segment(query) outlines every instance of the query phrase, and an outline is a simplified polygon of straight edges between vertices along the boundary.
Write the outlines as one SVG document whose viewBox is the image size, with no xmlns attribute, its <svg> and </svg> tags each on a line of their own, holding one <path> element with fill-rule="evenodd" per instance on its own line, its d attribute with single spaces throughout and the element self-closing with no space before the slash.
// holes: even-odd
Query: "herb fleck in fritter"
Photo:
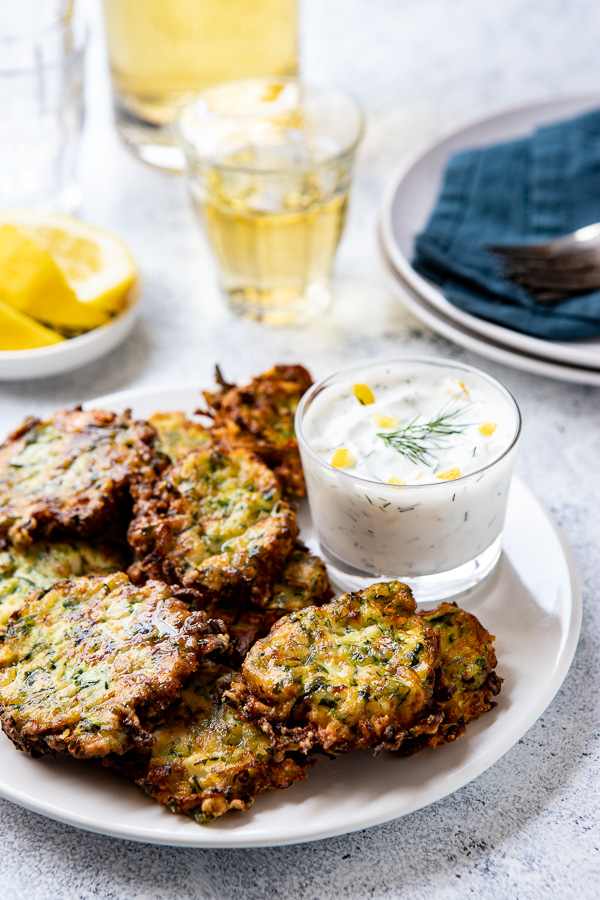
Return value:
<svg viewBox="0 0 600 900">
<path fill-rule="evenodd" d="M 10 547 L 0 551 L 0 628 L 6 625 L 12 612 L 19 608 L 32 591 L 48 589 L 57 582 L 87 574 L 110 574 L 127 568 L 127 556 L 121 549 L 113 545 L 101 544 L 96 545 L 82 541 L 75 541 L 71 544 L 38 541 L 22 549 Z"/>
<path fill-rule="evenodd" d="M 188 606 L 177 597 L 177 591 L 162 583 L 150 582 L 143 587 L 134 587 L 123 573 L 106 576 L 87 576 L 59 583 L 45 593 L 32 594 L 10 622 L 0 649 L 0 717 L 4 730 L 16 746 L 34 756 L 60 751 L 79 757 L 104 757 L 133 750 L 140 752 L 150 749 L 151 737 L 139 718 L 157 714 L 177 696 L 186 678 L 197 668 L 199 655 L 227 646 L 228 637 L 221 633 L 221 623 L 208 620 L 203 612 L 190 614 Z"/>
<path fill-rule="evenodd" d="M 147 771 L 136 783 L 172 811 L 186 813 L 200 823 L 206 823 L 232 809 L 245 810 L 252 804 L 254 796 L 270 788 L 284 788 L 305 777 L 306 760 L 300 755 L 287 750 L 285 745 L 260 729 L 257 724 L 244 720 L 240 714 L 223 702 L 223 687 L 228 684 L 234 672 L 220 665 L 208 662 L 203 664 L 186 685 L 179 702 L 165 713 L 152 734 L 155 741 Z"/>
<path fill-rule="evenodd" d="M 254 379 L 246 386 L 240 387 L 226 383 L 217 367 L 217 380 L 222 389 L 214 393 L 203 392 L 214 420 L 213 435 L 226 445 L 242 445 L 258 455 L 277 475 L 285 492 L 305 497 L 306 491 L 294 428 L 294 416 L 301 397 L 313 383 L 306 369 L 298 365 L 278 365 Z"/>
<path fill-rule="evenodd" d="M 0 445 L 0 538 L 19 546 L 30 543 L 33 538 L 69 534 L 87 538 L 120 519 L 132 483 L 147 476 L 153 477 L 161 462 L 152 449 L 155 432 L 147 423 L 132 420 L 128 412 L 118 415 L 107 411 L 74 409 L 59 412 L 46 422 L 29 418 Z"/>
<path fill-rule="evenodd" d="M 294 513 L 282 499 L 280 490 L 274 474 L 253 455 L 240 448 L 225 451 L 212 444 L 201 450 L 190 452 L 167 470 L 162 481 L 152 489 L 140 491 L 128 537 L 139 558 L 129 571 L 134 581 L 148 577 L 160 577 L 210 593 L 241 591 L 251 592 L 252 599 L 262 605 L 293 547 L 298 528 Z"/>
<path fill-rule="evenodd" d="M 243 663 L 243 682 L 234 682 L 229 695 L 246 715 L 284 726 L 305 726 L 319 745 L 329 752 L 345 752 L 355 747 L 397 748 L 407 734 L 436 729 L 440 717 L 427 716 L 426 709 L 432 695 L 439 658 L 439 637 L 414 612 L 414 601 L 407 587 L 397 582 L 375 584 L 364 591 L 346 594 L 320 607 L 310 607 L 278 621 L 269 634 L 250 649 Z"/>
</svg>

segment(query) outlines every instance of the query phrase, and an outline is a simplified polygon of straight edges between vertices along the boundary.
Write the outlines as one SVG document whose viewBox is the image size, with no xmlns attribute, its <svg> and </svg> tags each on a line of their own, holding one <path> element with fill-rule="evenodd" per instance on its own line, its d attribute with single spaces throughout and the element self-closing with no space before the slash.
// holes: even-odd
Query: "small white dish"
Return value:
<svg viewBox="0 0 600 900">
<path fill-rule="evenodd" d="M 34 379 L 62 374 L 92 362 L 108 353 L 124 340 L 131 330 L 138 315 L 141 289 L 138 278 L 128 293 L 125 308 L 105 325 L 60 343 L 45 347 L 31 349 L 8 351 L 0 351 L 0 381 L 13 381 Z"/>
<path fill-rule="evenodd" d="M 514 109 L 475 121 L 421 149 L 397 169 L 386 190 L 379 213 L 379 233 L 382 249 L 399 280 L 407 285 L 413 294 L 426 305 L 427 324 L 449 337 L 466 346 L 459 338 L 461 333 L 468 332 L 479 339 L 480 345 L 475 352 L 483 353 L 490 342 L 515 354 L 503 361 L 518 368 L 527 368 L 526 364 L 519 365 L 527 356 L 559 365 L 600 371 L 600 337 L 579 341 L 548 341 L 512 330 L 469 314 L 450 303 L 438 287 L 416 272 L 411 265 L 415 237 L 424 227 L 438 195 L 446 163 L 452 154 L 461 150 L 525 136 L 540 126 L 578 115 L 598 106 L 597 97 L 555 100 Z M 421 313 L 422 304 L 407 303 L 414 314 L 425 321 Z M 454 335 L 445 326 L 448 322 L 455 327 Z M 560 378 L 560 369 L 555 374 L 539 372 Z M 443 327 L 435 327 L 438 316 Z M 582 377 L 565 380 L 586 381 Z"/>
<path fill-rule="evenodd" d="M 35 760 L 16 750 L 6 737 L 0 734 L 0 795 L 42 815 L 89 831 L 142 842 L 200 848 L 275 846 L 309 841 L 345 834 L 402 816 L 442 799 L 479 776 L 521 739 L 553 699 L 567 673 L 576 648 L 581 625 L 581 594 L 578 575 L 568 544 L 548 511 L 521 480 L 515 477 L 509 499 L 502 557 L 493 575 L 460 603 L 480 618 L 485 627 L 496 635 L 499 674 L 505 680 L 495 709 L 468 726 L 466 735 L 455 742 L 402 760 L 387 752 L 375 757 L 365 752 L 352 753 L 335 760 L 320 759 L 304 780 L 283 791 L 271 791 L 259 796 L 249 813 L 231 813 L 205 827 L 186 817 L 168 812 L 127 781 L 100 766 L 63 758 Z M 191 414 L 198 406 L 202 386 L 188 385 L 166 388 L 155 387 L 118 393 L 89 402 L 86 408 L 101 407 L 117 411 L 131 407 L 135 416 L 147 416 L 158 410 L 181 410 Z M 315 539 L 305 503 L 300 518 L 303 540 L 314 549 Z"/>
</svg>

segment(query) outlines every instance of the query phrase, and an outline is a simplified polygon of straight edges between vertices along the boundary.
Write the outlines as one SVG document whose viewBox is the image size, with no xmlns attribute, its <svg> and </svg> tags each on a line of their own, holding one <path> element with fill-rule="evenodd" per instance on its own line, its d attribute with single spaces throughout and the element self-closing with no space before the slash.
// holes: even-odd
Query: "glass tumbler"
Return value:
<svg viewBox="0 0 600 900">
<path fill-rule="evenodd" d="M 40 208 L 73 211 L 79 203 L 80 195 L 77 179 L 77 157 L 83 118 L 83 67 L 86 35 L 83 23 L 68 16 L 47 19 L 41 14 L 45 4 L 35 8 L 36 16 L 23 15 L 28 6 L 18 3 L 12 10 L 21 16 L 12 15 L 9 21 L 0 17 L 0 193 L 0 207 L 36 206 Z"/>
<path fill-rule="evenodd" d="M 419 602 L 439 602 L 470 590 L 492 572 L 501 554 L 503 528 L 521 427 L 521 415 L 516 401 L 504 386 L 481 370 L 450 360 L 420 357 L 376 359 L 346 367 L 312 386 L 299 403 L 295 424 L 313 523 L 333 582 L 342 590 L 361 590 L 375 582 L 397 579 L 409 583 Z M 450 410 L 457 400 L 452 391 L 464 392 L 465 437 L 462 445 L 462 426 L 442 424 L 423 446 L 431 448 L 419 451 L 419 435 L 427 434 L 421 409 L 429 396 L 440 410 Z M 331 434 L 338 446 L 350 447 L 351 463 L 347 468 L 332 459 Z M 446 453 L 454 459 L 456 468 L 438 472 L 438 455 Z M 400 471 L 408 458 L 408 471 L 417 472 L 410 480 L 388 476 Z M 372 395 L 363 402 L 355 390 L 372 385 Z"/>
<path fill-rule="evenodd" d="M 182 110 L 176 122 L 176 135 L 186 155 L 191 196 L 204 222 L 220 266 L 222 284 L 233 312 L 271 325 L 301 324 L 327 306 L 331 298 L 330 279 L 334 258 L 345 224 L 354 159 L 363 131 L 363 115 L 353 99 L 338 90 L 306 86 L 295 79 L 262 79 L 233 81 L 207 89 Z"/>
</svg>

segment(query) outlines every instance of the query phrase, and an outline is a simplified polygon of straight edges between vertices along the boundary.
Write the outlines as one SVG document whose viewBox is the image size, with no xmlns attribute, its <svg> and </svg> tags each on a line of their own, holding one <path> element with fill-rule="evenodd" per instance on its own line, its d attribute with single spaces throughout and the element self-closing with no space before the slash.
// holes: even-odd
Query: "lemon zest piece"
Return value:
<svg viewBox="0 0 600 900">
<path fill-rule="evenodd" d="M 371 390 L 367 385 L 361 384 L 354 384 L 354 395 L 362 405 L 371 405 L 376 401 Z"/>
<path fill-rule="evenodd" d="M 497 427 L 497 423 L 484 423 L 478 429 L 479 433 L 485 436 L 488 436 L 493 434 Z"/>
<path fill-rule="evenodd" d="M 342 468 L 354 467 L 356 461 L 347 448 L 337 448 L 334 453 L 331 462 L 331 467 Z"/>
<path fill-rule="evenodd" d="M 446 480 L 454 480 L 461 477 L 461 473 L 459 467 L 454 467 L 436 476 L 436 478 Z"/>
<path fill-rule="evenodd" d="M 471 397 L 470 396 L 469 392 L 466 387 L 462 381 L 461 382 L 460 380 L 459 385 L 467 397 Z"/>
<path fill-rule="evenodd" d="M 388 480 L 388 484 L 393 485 L 405 485 L 408 483 L 403 479 L 399 478 L 395 476 L 393 476 Z"/>
<path fill-rule="evenodd" d="M 374 415 L 374 420 L 377 426 L 381 428 L 387 428 L 394 429 L 398 427 L 399 421 L 398 419 L 391 416 L 379 415 Z"/>
</svg>

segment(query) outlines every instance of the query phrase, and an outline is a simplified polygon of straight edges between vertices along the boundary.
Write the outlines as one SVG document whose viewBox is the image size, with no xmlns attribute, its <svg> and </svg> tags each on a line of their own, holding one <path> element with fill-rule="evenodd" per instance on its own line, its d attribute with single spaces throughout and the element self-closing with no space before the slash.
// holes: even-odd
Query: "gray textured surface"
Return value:
<svg viewBox="0 0 600 900">
<path fill-rule="evenodd" d="M 338 259 L 335 306 L 322 319 L 305 329 L 274 331 L 233 319 L 224 309 L 214 283 L 214 269 L 192 217 L 181 181 L 143 167 L 123 151 L 108 124 L 109 102 L 99 46 L 90 59 L 90 113 L 83 152 L 84 218 L 112 228 L 128 240 L 141 266 L 145 287 L 142 319 L 134 335 L 108 358 L 69 376 L 38 382 L 0 385 L 1 424 L 4 431 L 28 413 L 38 413 L 124 387 L 209 378 L 216 360 L 234 378 L 282 360 L 301 361 L 321 375 L 344 361 L 402 350 L 440 353 L 481 365 L 483 361 L 438 338 L 405 313 L 385 285 L 377 260 L 374 232 L 377 202 L 394 165 L 416 144 L 476 114 L 555 95 L 596 92 L 600 84 L 600 8 L 594 0 L 505 0 L 493 3 L 464 0 L 301 0 L 304 10 L 303 70 L 310 79 L 334 82 L 360 96 L 371 121 L 361 156 L 348 230 Z M 197 851 L 143 846 L 79 832 L 1 801 L 0 898 L 38 900 L 187 898 L 290 898 L 461 898 L 473 895 L 488 898 L 597 897 L 600 893 L 598 803 L 600 614 L 597 582 L 600 554 L 595 523 L 600 496 L 600 390 L 563 384 L 487 363 L 484 367 L 507 384 L 521 402 L 525 423 L 518 471 L 553 511 L 574 550 L 584 585 L 584 628 L 574 664 L 559 694 L 536 725 L 488 772 L 447 799 L 403 819 L 360 833 L 304 846 L 246 851 Z"/>
</svg>

